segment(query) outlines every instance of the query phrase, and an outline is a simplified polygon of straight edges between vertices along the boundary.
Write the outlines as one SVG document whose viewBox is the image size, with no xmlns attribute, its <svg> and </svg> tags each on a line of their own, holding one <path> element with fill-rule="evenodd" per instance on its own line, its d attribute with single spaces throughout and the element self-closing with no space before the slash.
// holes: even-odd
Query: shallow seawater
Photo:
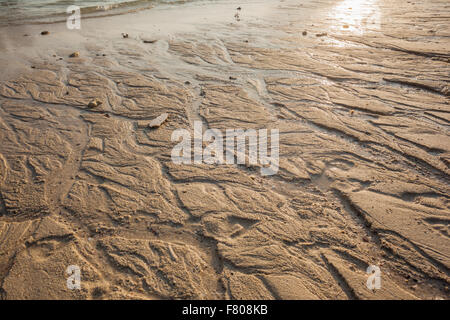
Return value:
<svg viewBox="0 0 450 320">
<path fill-rule="evenodd" d="M 45 23 L 59 21 L 64 17 L 68 15 L 67 10 L 69 6 L 75 5 L 81 7 L 81 13 L 87 15 L 118 14 L 132 10 L 144 9 L 160 3 L 184 3 L 190 0 L 109 0 L 105 1 L 89 0 L 0 0 L 0 25 L 13 25 L 29 23 Z"/>
</svg>

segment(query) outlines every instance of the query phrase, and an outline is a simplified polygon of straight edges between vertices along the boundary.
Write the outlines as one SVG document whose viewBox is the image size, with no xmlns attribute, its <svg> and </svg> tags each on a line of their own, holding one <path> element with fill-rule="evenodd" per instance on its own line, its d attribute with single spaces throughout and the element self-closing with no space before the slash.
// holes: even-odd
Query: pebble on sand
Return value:
<svg viewBox="0 0 450 320">
<path fill-rule="evenodd" d="M 148 128 L 156 128 L 161 126 L 168 118 L 169 114 L 168 113 L 164 113 L 159 116 L 151 121 L 150 122 L 148 126 L 150 127 Z"/>
<path fill-rule="evenodd" d="M 307 31 L 303 31 L 302 34 L 304 36 L 308 35 L 307 34 Z"/>
<path fill-rule="evenodd" d="M 127 38 L 130 36 L 126 33 L 122 33 L 123 38 Z"/>
<path fill-rule="evenodd" d="M 68 57 L 73 58 L 79 57 L 80 53 L 79 52 L 75 52 L 71 54 L 69 54 L 71 55 Z"/>
<path fill-rule="evenodd" d="M 149 44 L 154 43 L 158 40 L 143 40 L 143 43 L 151 43 Z"/>
<path fill-rule="evenodd" d="M 88 107 L 90 108 L 94 108 L 100 106 L 102 103 L 103 102 L 98 99 L 95 99 L 93 100 L 88 103 Z"/>
<path fill-rule="evenodd" d="M 49 35 L 49 31 L 43 31 L 42 30 L 41 35 Z"/>
</svg>

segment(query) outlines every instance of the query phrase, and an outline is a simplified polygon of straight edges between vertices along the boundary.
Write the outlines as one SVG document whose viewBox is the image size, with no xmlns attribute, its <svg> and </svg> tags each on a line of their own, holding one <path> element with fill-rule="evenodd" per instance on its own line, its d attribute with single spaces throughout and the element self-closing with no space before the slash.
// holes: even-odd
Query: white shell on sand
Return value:
<svg viewBox="0 0 450 320">
<path fill-rule="evenodd" d="M 155 128 L 161 126 L 167 119 L 169 115 L 168 113 L 164 113 L 154 119 L 149 123 L 149 127 L 151 128 Z"/>
</svg>

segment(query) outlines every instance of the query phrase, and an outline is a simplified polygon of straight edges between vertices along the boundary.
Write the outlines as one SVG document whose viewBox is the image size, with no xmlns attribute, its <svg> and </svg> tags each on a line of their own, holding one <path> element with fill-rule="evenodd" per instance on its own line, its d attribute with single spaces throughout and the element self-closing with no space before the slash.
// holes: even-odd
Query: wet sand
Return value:
<svg viewBox="0 0 450 320">
<path fill-rule="evenodd" d="M 450 114 L 449 91 L 450 67 L 448 1 L 369 0 L 365 1 L 254 1 L 243 3 L 232 1 L 166 6 L 123 16 L 82 20 L 82 31 L 70 31 L 62 24 L 1 28 L 0 38 L 0 299 L 449 299 L 450 263 L 449 217 Z M 178 165 L 171 162 L 172 131 L 182 128 L 192 130 L 194 121 L 201 121 L 204 128 L 280 129 L 280 167 L 277 175 L 262 176 L 257 165 Z M 368 265 L 380 266 L 383 287 L 373 291 L 366 287 Z M 81 290 L 68 290 L 66 268 L 78 264 L 82 273 Z M 158 128 L 147 127 L 151 120 L 167 112 L 170 117 Z M 93 108 L 87 105 L 96 98 L 103 103 Z M 75 51 L 80 56 L 68 58 Z"/>
</svg>

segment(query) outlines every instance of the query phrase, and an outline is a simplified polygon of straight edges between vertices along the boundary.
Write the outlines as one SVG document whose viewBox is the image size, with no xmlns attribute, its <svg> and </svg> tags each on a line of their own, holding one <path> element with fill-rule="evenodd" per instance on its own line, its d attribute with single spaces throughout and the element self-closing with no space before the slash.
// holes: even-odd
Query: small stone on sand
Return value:
<svg viewBox="0 0 450 320">
<path fill-rule="evenodd" d="M 93 100 L 88 103 L 88 107 L 90 108 L 94 108 L 100 106 L 102 103 L 103 102 L 98 99 L 95 99 Z"/>
<path fill-rule="evenodd" d="M 71 55 L 68 57 L 73 58 L 79 57 L 80 53 L 79 52 L 75 52 L 71 54 L 69 54 Z"/>
<path fill-rule="evenodd" d="M 151 121 L 148 126 L 150 127 L 148 128 L 156 128 L 161 126 L 167 119 L 169 115 L 168 113 L 164 113 L 159 116 Z"/>
<path fill-rule="evenodd" d="M 158 40 L 143 40 L 144 43 L 154 43 Z"/>
<path fill-rule="evenodd" d="M 302 34 L 304 36 L 308 35 L 307 34 L 307 31 L 303 31 Z"/>
<path fill-rule="evenodd" d="M 42 30 L 41 35 L 49 35 L 49 31 L 43 31 Z"/>
</svg>

